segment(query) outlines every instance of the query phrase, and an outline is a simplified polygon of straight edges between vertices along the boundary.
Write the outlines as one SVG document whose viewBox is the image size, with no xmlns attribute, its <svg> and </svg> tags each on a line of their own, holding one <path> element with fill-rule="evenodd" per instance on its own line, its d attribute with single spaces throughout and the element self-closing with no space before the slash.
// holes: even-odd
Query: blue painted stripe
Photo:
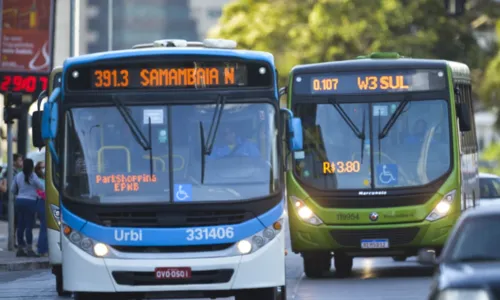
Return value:
<svg viewBox="0 0 500 300">
<path fill-rule="evenodd" d="M 248 237 L 253 235 L 258 232 L 271 225 L 282 216 L 284 209 L 284 200 L 277 205 L 258 217 L 236 225 L 197 227 L 173 228 L 113 228 L 101 226 L 87 221 L 75 215 L 68 210 L 61 204 L 62 221 L 72 228 L 93 239 L 110 245 L 131 246 L 178 246 L 201 245 L 213 244 L 234 243 Z M 129 232 L 141 233 L 142 240 L 138 241 L 115 240 L 115 232 L 120 238 L 122 231 Z M 214 233 L 225 231 L 229 227 L 233 228 L 234 235 L 231 237 L 213 238 Z M 194 235 L 209 236 L 198 240 L 188 240 L 191 230 L 195 230 Z M 206 234 L 212 232 L 212 235 Z"/>
</svg>

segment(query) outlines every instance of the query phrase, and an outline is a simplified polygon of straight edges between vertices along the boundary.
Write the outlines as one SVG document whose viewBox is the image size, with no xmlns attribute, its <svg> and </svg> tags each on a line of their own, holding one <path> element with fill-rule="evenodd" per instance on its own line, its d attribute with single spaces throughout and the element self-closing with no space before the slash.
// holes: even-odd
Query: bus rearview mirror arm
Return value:
<svg viewBox="0 0 500 300">
<path fill-rule="evenodd" d="M 301 151 L 303 148 L 303 143 L 302 124 L 300 118 L 295 118 L 291 110 L 282 107 L 281 112 L 285 120 L 284 124 L 285 124 L 284 129 L 289 150 L 293 152 L 297 151 Z"/>
<path fill-rule="evenodd" d="M 37 99 L 37 110 L 33 113 L 31 118 L 32 122 L 32 142 L 33 146 L 41 150 L 45 145 L 44 141 L 42 137 L 42 133 L 41 131 L 43 111 L 40 110 L 42 100 L 47 97 L 47 92 L 48 91 L 44 90 L 39 95 Z"/>
<path fill-rule="evenodd" d="M 42 117 L 41 128 L 42 138 L 47 141 L 47 145 L 53 159 L 56 164 L 59 164 L 59 158 L 54 144 L 54 140 L 57 136 L 58 130 L 58 118 L 59 116 L 58 101 L 60 97 L 61 91 L 60 87 L 56 87 L 58 88 L 54 89 L 48 100 L 44 106 L 44 111 Z"/>
</svg>

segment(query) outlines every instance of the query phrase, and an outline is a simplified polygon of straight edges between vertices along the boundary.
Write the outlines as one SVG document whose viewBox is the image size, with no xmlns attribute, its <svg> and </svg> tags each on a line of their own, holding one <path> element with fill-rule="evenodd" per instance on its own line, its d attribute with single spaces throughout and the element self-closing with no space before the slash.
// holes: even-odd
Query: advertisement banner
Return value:
<svg viewBox="0 0 500 300">
<path fill-rule="evenodd" d="M 0 92 L 4 92 L 10 89 L 15 92 L 38 93 L 47 88 L 49 74 L 52 69 L 54 24 L 55 14 L 54 0 L 0 0 L 0 5 L 2 13 L 1 20 L 2 24 L 0 34 Z"/>
</svg>

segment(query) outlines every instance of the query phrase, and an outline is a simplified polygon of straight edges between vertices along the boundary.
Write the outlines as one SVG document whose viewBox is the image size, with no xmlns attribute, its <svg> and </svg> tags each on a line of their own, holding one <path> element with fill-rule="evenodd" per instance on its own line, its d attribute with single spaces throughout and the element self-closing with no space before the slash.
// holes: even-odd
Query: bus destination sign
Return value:
<svg viewBox="0 0 500 300">
<path fill-rule="evenodd" d="M 342 72 L 327 74 L 312 74 L 296 75 L 294 81 L 294 93 L 299 94 L 320 95 L 363 94 L 386 93 L 417 92 L 445 90 L 446 86 L 446 79 L 444 71 L 438 70 L 387 70 L 389 71 L 357 72 Z"/>
<path fill-rule="evenodd" d="M 200 67 L 161 67 L 129 68 L 125 67 L 115 68 L 99 68 L 91 69 L 91 89 L 97 89 L 101 90 L 112 89 L 150 89 L 187 88 L 240 87 L 247 86 L 247 71 L 245 65 L 240 64 L 206 65 L 200 64 Z"/>
</svg>

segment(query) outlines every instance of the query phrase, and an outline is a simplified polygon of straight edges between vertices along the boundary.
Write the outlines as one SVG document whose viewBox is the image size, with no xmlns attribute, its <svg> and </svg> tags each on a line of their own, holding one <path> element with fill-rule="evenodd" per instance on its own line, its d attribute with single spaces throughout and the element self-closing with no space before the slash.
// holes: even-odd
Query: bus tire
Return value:
<svg viewBox="0 0 500 300">
<path fill-rule="evenodd" d="M 312 252 L 310 253 L 303 253 L 303 263 L 304 271 L 305 275 L 309 278 L 319 278 L 323 277 L 324 273 L 330 270 L 331 266 L 331 256 L 329 252 L 321 253 Z"/>
<path fill-rule="evenodd" d="M 255 299 L 264 300 L 286 300 L 286 289 L 285 285 L 280 287 L 267 288 L 255 289 L 251 289 L 239 291 L 239 293 L 235 295 L 235 300 L 257 300 Z"/>
<path fill-rule="evenodd" d="M 398 262 L 402 262 L 406 261 L 407 257 L 403 256 L 396 256 L 392 257 L 393 259 L 393 261 Z"/>
<path fill-rule="evenodd" d="M 64 290 L 63 285 L 63 281 L 62 268 L 60 267 L 55 267 L 54 274 L 56 278 L 56 289 L 58 296 L 62 297 L 69 296 L 67 297 L 71 296 L 71 293 L 67 291 Z"/>
<path fill-rule="evenodd" d="M 351 274 L 353 266 L 353 257 L 351 257 L 344 255 L 335 255 L 334 258 L 334 263 L 335 271 L 337 276 L 342 278 L 347 277 Z"/>
<path fill-rule="evenodd" d="M 105 293 L 85 292 L 75 292 L 74 295 L 74 300 L 87 300 L 106 299 L 118 299 L 118 297 L 112 293 Z"/>
</svg>

